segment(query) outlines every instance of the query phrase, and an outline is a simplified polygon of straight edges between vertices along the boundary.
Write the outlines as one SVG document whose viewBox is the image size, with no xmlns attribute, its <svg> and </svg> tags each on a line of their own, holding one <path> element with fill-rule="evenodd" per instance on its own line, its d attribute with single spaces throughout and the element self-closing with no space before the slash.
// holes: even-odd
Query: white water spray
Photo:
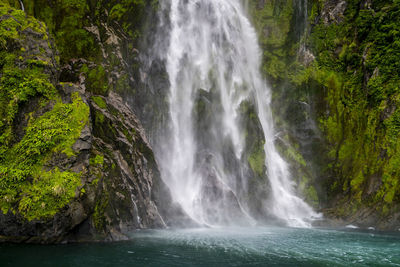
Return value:
<svg viewBox="0 0 400 267">
<path fill-rule="evenodd" d="M 245 102 L 250 102 L 256 109 L 265 140 L 264 146 L 266 173 L 270 186 L 268 202 L 260 198 L 262 210 L 284 221 L 290 226 L 307 227 L 313 217 L 318 216 L 302 199 L 295 195 L 287 164 L 275 149 L 273 120 L 270 108 L 271 92 L 260 74 L 261 54 L 255 31 L 246 16 L 240 0 L 164 0 L 162 4 L 162 10 L 169 12 L 170 34 L 169 46 L 166 52 L 166 69 L 169 76 L 170 86 L 169 102 L 170 120 L 168 132 L 158 155 L 163 178 L 170 188 L 174 198 L 192 218 L 200 223 L 212 225 L 241 224 L 253 224 L 247 196 L 254 193 L 249 191 L 249 185 L 254 177 L 249 177 L 246 151 L 246 133 L 240 118 L 241 105 Z M 206 124 L 199 123 L 199 109 L 202 117 L 207 117 Z M 201 109 L 199 98 L 205 103 L 206 108 Z"/>
<path fill-rule="evenodd" d="M 19 0 L 19 1 L 21 8 L 22 11 L 25 11 L 24 5 L 22 1 L 23 0 Z"/>
</svg>

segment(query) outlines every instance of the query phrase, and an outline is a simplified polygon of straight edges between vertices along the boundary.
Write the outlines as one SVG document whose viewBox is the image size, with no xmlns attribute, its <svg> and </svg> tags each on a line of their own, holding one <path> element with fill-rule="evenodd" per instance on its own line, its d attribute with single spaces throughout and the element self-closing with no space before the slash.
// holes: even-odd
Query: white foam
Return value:
<svg viewBox="0 0 400 267">
<path fill-rule="evenodd" d="M 359 227 L 355 225 L 350 225 L 352 224 L 344 226 L 349 229 L 358 229 Z"/>
</svg>

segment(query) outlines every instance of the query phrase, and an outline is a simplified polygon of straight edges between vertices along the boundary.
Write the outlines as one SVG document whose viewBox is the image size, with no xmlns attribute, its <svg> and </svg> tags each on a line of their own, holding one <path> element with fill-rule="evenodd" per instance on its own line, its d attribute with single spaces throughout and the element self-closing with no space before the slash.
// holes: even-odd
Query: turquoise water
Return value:
<svg viewBox="0 0 400 267">
<path fill-rule="evenodd" d="M 400 235 L 369 232 L 347 231 L 312 229 L 276 228 L 223 228 L 217 229 L 161 230 L 147 231 L 140 231 L 132 234 L 132 240 L 124 242 L 57 245 L 48 246 L 0 244 L 0 266 L 389 266 L 400 266 Z"/>
</svg>

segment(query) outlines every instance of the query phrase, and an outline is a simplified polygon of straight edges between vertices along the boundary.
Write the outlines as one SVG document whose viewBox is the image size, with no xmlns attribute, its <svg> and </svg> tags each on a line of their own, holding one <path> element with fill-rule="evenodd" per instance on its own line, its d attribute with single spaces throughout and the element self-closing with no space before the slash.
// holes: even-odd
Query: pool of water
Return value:
<svg viewBox="0 0 400 267">
<path fill-rule="evenodd" d="M 373 231 L 363 232 L 352 230 L 337 230 L 282 228 L 258 228 L 227 228 L 139 231 L 132 234 L 132 240 L 123 242 L 107 243 L 95 243 L 56 245 L 28 245 L 0 244 L 0 266 L 222 266 L 355 266 L 400 266 L 400 234 L 378 233 Z"/>
</svg>

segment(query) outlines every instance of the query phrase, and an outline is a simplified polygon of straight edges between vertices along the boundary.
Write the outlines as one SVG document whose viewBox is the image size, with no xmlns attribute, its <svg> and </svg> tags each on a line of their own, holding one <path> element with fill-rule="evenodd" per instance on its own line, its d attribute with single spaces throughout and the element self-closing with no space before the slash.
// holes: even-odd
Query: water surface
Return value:
<svg viewBox="0 0 400 267">
<path fill-rule="evenodd" d="M 313 229 L 279 228 L 214 228 L 207 229 L 167 230 L 140 231 L 132 234 L 132 241 L 109 243 L 95 243 L 41 246 L 37 245 L 20 245 L 0 244 L 0 266 L 350 266 L 400 266 L 400 235 L 396 233 L 392 234 L 385 233 L 330 230 Z"/>
</svg>

